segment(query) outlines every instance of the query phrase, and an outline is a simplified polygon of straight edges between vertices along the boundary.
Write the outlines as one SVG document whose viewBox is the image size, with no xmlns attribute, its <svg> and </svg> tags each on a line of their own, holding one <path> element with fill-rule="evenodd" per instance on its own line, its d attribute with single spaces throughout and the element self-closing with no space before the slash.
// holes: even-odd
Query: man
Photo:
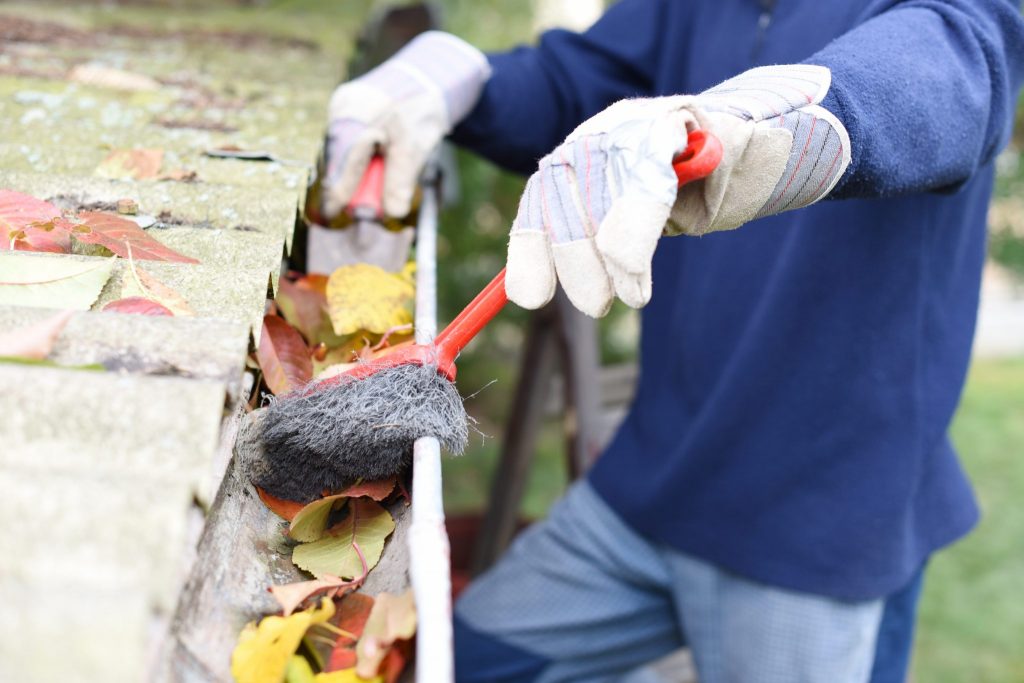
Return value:
<svg viewBox="0 0 1024 683">
<path fill-rule="evenodd" d="M 338 89 L 331 106 L 327 211 L 337 211 L 351 194 L 375 145 L 388 157 L 384 207 L 394 215 L 406 212 L 422 161 L 444 134 L 511 169 L 531 173 L 509 241 L 507 290 L 511 301 L 530 308 L 545 304 L 559 281 L 574 304 L 589 315 L 604 315 L 614 296 L 643 310 L 640 383 L 633 408 L 608 450 L 544 521 L 522 535 L 499 565 L 468 589 L 456 608 L 456 662 L 459 681 L 649 681 L 644 664 L 685 644 L 692 647 L 701 682 L 890 683 L 904 678 L 920 575 L 930 553 L 966 534 L 978 518 L 973 496 L 946 435 L 968 364 L 985 244 L 985 217 L 996 154 L 1008 139 L 1024 58 L 1024 24 L 1011 0 L 622 0 L 585 34 L 549 31 L 537 46 L 486 57 L 452 35 L 427 33 L 377 70 Z M 694 130 L 707 130 L 723 142 L 723 162 L 709 178 L 677 190 L 671 164 Z"/>
</svg>

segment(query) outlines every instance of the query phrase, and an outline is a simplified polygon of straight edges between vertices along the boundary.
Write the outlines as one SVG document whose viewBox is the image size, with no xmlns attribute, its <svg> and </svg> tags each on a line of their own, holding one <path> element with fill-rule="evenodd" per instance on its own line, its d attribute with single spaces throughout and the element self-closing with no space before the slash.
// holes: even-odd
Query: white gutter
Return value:
<svg viewBox="0 0 1024 683">
<path fill-rule="evenodd" d="M 410 565 L 409 570 L 417 612 L 416 667 L 416 683 L 452 683 L 454 678 L 450 562 L 450 546 L 446 530 L 443 505 L 440 444 L 435 437 L 422 437 L 414 443 L 412 479 L 412 521 L 409 531 Z M 431 344 L 437 332 L 436 269 L 436 245 L 438 214 L 438 188 L 439 174 L 434 165 L 429 165 L 424 183 L 417 228 L 416 267 L 415 340 L 417 344 Z"/>
</svg>

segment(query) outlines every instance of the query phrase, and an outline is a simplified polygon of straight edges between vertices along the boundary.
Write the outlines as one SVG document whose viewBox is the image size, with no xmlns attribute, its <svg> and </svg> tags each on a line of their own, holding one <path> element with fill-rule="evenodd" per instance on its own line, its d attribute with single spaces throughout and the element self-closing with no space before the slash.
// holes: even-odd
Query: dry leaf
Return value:
<svg viewBox="0 0 1024 683">
<path fill-rule="evenodd" d="M 334 334 L 327 312 L 327 302 L 325 292 L 326 278 L 323 278 L 323 287 L 299 284 L 309 279 L 308 277 L 293 283 L 286 278 L 281 278 L 278 294 L 275 300 L 282 316 L 301 333 L 311 346 L 322 343 L 333 347 L 343 342 Z"/>
<path fill-rule="evenodd" d="M 330 318 L 335 332 L 340 335 L 348 335 L 363 329 L 375 334 L 382 334 L 395 327 L 412 323 L 411 309 L 415 293 L 413 285 L 401 276 L 390 273 L 378 267 L 365 264 L 356 264 L 339 268 L 332 273 L 328 281 L 326 293 Z"/>
<path fill-rule="evenodd" d="M 178 168 L 176 169 L 172 169 L 157 176 L 157 180 L 163 181 L 192 182 L 198 180 L 198 173 L 193 170 L 189 170 L 182 168 Z"/>
<path fill-rule="evenodd" d="M 72 68 L 68 75 L 68 80 L 87 85 L 126 91 L 154 91 L 160 89 L 160 84 L 155 80 L 145 75 L 95 64 L 82 64 Z"/>
<path fill-rule="evenodd" d="M 42 360 L 50 354 L 58 336 L 73 315 L 73 311 L 68 310 L 56 314 L 32 325 L 0 334 L 0 357 L 11 357 L 28 358 Z"/>
<path fill-rule="evenodd" d="M 416 625 L 416 614 L 413 592 L 409 590 L 399 596 L 386 593 L 378 595 L 356 648 L 357 656 L 356 672 L 361 676 L 368 677 L 378 675 L 381 665 L 392 645 L 397 641 L 410 639 L 415 635 Z"/>
<path fill-rule="evenodd" d="M 195 312 L 181 294 L 157 279 L 147 271 L 135 265 L 132 259 L 129 259 L 130 275 L 124 278 L 124 282 L 120 294 L 122 298 L 138 296 L 155 300 L 169 309 L 176 316 L 188 317 L 194 316 Z"/>
<path fill-rule="evenodd" d="M 102 246 L 121 257 L 128 258 L 188 263 L 200 263 L 195 259 L 181 254 L 167 247 L 148 234 L 133 221 L 116 215 L 97 212 L 80 212 L 79 217 L 84 223 L 75 227 L 71 234 L 79 241 Z"/>
<path fill-rule="evenodd" d="M 326 622 L 333 616 L 335 609 L 332 599 L 324 598 L 319 607 L 293 614 L 287 617 L 269 616 L 262 619 L 258 625 L 252 622 L 245 626 L 232 653 L 231 670 L 237 683 L 280 683 L 284 677 L 290 658 L 294 654 L 310 626 Z"/>
<path fill-rule="evenodd" d="M 287 617 L 307 599 L 312 596 L 324 591 L 337 588 L 355 587 L 355 582 L 344 580 L 338 577 L 328 576 L 320 579 L 271 586 L 270 591 L 282 608 L 283 615 Z"/>
<path fill-rule="evenodd" d="M 381 556 L 386 538 L 394 531 L 395 525 L 390 513 L 377 503 L 367 498 L 349 499 L 349 514 L 344 520 L 327 531 L 323 537 L 315 542 L 302 544 L 294 548 L 292 558 L 294 563 L 318 578 L 331 575 L 349 579 L 362 576 L 376 565 Z"/>
<path fill-rule="evenodd" d="M 383 683 L 383 679 L 377 676 L 366 678 L 359 676 L 355 669 L 348 669 L 344 670 L 316 674 L 312 683 Z"/>
<path fill-rule="evenodd" d="M 355 648 L 359 638 L 362 634 L 372 609 L 374 602 L 372 597 L 359 593 L 354 593 L 345 597 L 339 604 L 335 624 L 338 628 L 351 634 L 355 638 L 339 635 L 327 661 L 325 671 L 335 671 L 353 668 L 356 664 L 356 657 Z"/>
<path fill-rule="evenodd" d="M 70 252 L 69 222 L 62 218 L 60 210 L 50 203 L 25 194 L 8 190 L 0 190 L 0 250 L 18 250 L 63 253 Z"/>
<path fill-rule="evenodd" d="M 159 174 L 163 162 L 164 150 L 157 148 L 141 149 L 117 149 L 113 151 L 100 163 L 95 172 L 100 177 L 112 179 L 131 179 L 140 180 L 156 178 Z"/>
<path fill-rule="evenodd" d="M 173 312 L 165 306 L 153 300 L 142 297 L 133 296 L 116 300 L 111 302 L 104 306 L 102 310 L 106 312 L 113 312 L 129 314 L 135 314 L 151 316 L 174 316 Z"/>
<path fill-rule="evenodd" d="M 260 498 L 271 511 L 278 516 L 287 521 L 291 521 L 297 513 L 305 507 L 305 504 L 276 497 L 257 486 L 255 488 Z"/>
<path fill-rule="evenodd" d="M 29 306 L 48 308 L 86 310 L 95 302 L 111 275 L 115 259 L 70 260 L 65 257 L 50 257 L 44 258 L 11 253 L 0 256 L 0 305 Z"/>
<path fill-rule="evenodd" d="M 340 507 L 347 499 L 347 495 L 340 494 L 329 496 L 310 502 L 299 511 L 291 521 L 288 534 L 291 538 L 303 542 L 311 542 L 320 539 L 326 529 L 331 511 Z"/>
<path fill-rule="evenodd" d="M 267 315 L 264 319 L 257 355 L 266 384 L 273 393 L 278 395 L 304 387 L 312 379 L 313 367 L 308 347 L 300 334 L 283 319 L 277 316 Z"/>
<path fill-rule="evenodd" d="M 396 485 L 396 478 L 389 479 L 371 482 L 358 483 L 344 490 L 338 495 L 352 497 L 350 498 L 367 497 L 379 502 L 382 501 L 392 493 Z"/>
</svg>

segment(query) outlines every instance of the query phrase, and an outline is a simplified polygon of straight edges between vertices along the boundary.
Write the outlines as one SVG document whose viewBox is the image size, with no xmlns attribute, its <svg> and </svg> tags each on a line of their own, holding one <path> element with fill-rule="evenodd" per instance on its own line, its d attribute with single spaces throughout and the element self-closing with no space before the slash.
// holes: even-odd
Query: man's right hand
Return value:
<svg viewBox="0 0 1024 683">
<path fill-rule="evenodd" d="M 372 155 L 378 147 L 387 157 L 383 195 L 384 210 L 388 215 L 403 216 L 409 212 L 418 176 L 430 153 L 451 130 L 475 105 L 490 74 L 490 68 L 486 58 L 480 51 L 453 35 L 431 30 L 418 36 L 390 59 L 361 77 L 337 87 L 330 102 L 327 147 L 327 169 L 323 182 L 323 213 L 329 218 L 338 214 L 352 197 Z"/>
</svg>

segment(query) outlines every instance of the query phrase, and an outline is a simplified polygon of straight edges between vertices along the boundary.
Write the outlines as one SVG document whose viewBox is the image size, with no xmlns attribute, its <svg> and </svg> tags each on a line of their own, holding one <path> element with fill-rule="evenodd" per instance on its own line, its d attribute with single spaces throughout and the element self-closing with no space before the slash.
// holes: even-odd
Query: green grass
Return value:
<svg viewBox="0 0 1024 683">
<path fill-rule="evenodd" d="M 1020 504 L 1024 489 L 1024 359 L 1013 361 L 979 361 L 972 370 L 961 407 L 954 424 L 953 436 L 980 498 L 984 516 L 980 525 L 968 538 L 937 555 L 930 567 L 921 606 L 920 627 L 914 662 L 915 680 L 919 683 L 1019 683 L 1024 680 L 1024 505 Z"/>
</svg>

